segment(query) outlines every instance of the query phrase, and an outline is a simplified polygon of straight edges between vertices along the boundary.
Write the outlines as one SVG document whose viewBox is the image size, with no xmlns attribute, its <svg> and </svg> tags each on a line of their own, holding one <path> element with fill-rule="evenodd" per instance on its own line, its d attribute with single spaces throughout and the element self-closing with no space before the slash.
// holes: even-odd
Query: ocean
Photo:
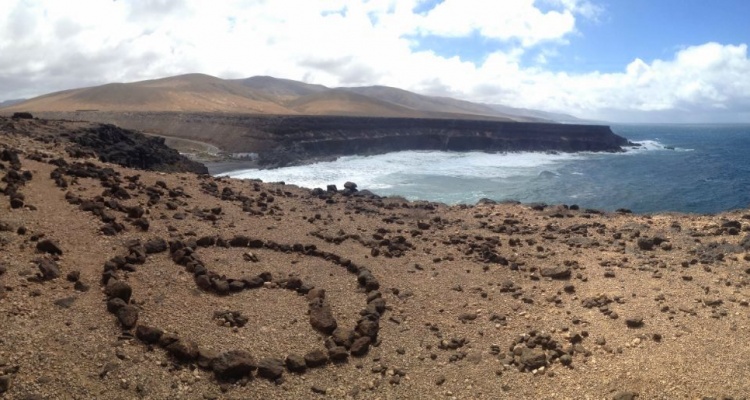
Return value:
<svg viewBox="0 0 750 400">
<path fill-rule="evenodd" d="M 478 152 L 405 151 L 373 156 L 346 156 L 332 162 L 267 170 L 240 170 L 224 174 L 237 178 L 257 178 L 270 182 L 280 181 L 311 188 L 335 184 L 341 189 L 347 180 L 357 183 L 359 189 L 367 189 L 381 196 L 399 195 L 411 200 L 428 200 L 451 204 L 462 203 L 473 204 L 484 197 L 498 201 L 515 200 L 525 203 L 540 202 L 551 204 L 565 204 L 611 211 L 623 207 L 637 213 L 677 212 L 705 214 L 750 207 L 750 124 L 661 125 L 611 125 L 614 132 L 642 146 L 620 153 L 578 153 L 574 154 L 520 153 L 495 154 Z"/>
</svg>

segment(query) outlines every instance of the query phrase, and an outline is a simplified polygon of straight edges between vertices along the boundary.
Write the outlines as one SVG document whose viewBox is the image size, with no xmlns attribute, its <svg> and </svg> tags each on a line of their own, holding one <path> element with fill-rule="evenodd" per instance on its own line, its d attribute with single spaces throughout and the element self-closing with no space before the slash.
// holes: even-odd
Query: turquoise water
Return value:
<svg viewBox="0 0 750 400">
<path fill-rule="evenodd" d="M 270 170 L 248 170 L 231 172 L 230 176 L 241 178 L 259 178 L 265 181 L 281 181 L 307 187 L 324 187 L 331 183 L 342 186 L 345 181 L 355 181 L 361 189 L 368 189 L 379 195 L 401 195 L 410 199 L 420 199 L 450 203 L 474 203 L 482 198 L 528 202 L 564 203 L 607 210 L 626 208 L 639 213 L 671 211 L 698 213 L 713 213 L 750 206 L 750 125 L 612 125 L 613 132 L 643 145 L 619 154 L 580 153 L 576 154 L 513 153 L 503 154 L 407 151 L 367 157 L 358 156 L 342 157 L 338 161 Z"/>
</svg>

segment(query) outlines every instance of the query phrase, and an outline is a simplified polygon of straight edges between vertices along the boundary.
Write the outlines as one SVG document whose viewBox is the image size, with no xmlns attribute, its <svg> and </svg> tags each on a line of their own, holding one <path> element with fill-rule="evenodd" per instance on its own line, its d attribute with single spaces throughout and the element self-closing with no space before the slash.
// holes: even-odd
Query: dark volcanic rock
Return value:
<svg viewBox="0 0 750 400">
<path fill-rule="evenodd" d="M 324 365 L 328 362 L 328 357 L 326 353 L 321 350 L 313 350 L 304 356 L 305 363 L 309 368 L 313 368 L 318 367 Z"/>
<path fill-rule="evenodd" d="M 11 384 L 11 380 L 9 375 L 2 375 L 4 376 L 0 376 L 0 394 L 2 394 L 10 390 Z"/>
<path fill-rule="evenodd" d="M 259 367 L 254 358 L 248 353 L 242 350 L 232 350 L 222 354 L 215 358 L 212 363 L 212 368 L 217 378 L 226 380 L 231 379 L 238 379 L 250 374 L 253 371 Z"/>
<path fill-rule="evenodd" d="M 46 258 L 42 258 L 36 262 L 40 272 L 40 279 L 44 281 L 55 279 L 59 277 L 61 273 L 57 263 L 52 260 Z"/>
<path fill-rule="evenodd" d="M 635 400 L 638 396 L 638 394 L 634 392 L 628 391 L 622 391 L 624 392 L 619 392 L 615 394 L 612 398 L 612 400 Z"/>
<path fill-rule="evenodd" d="M 118 280 L 110 280 L 106 287 L 105 292 L 109 298 L 118 298 L 122 299 L 125 303 L 129 302 L 132 292 L 132 288 L 125 282 Z"/>
<path fill-rule="evenodd" d="M 139 313 L 138 308 L 132 305 L 126 305 L 117 310 L 117 317 L 120 322 L 125 329 L 132 329 L 137 322 Z"/>
<path fill-rule="evenodd" d="M 278 142 L 277 148 L 260 153 L 259 164 L 268 167 L 298 164 L 314 158 L 360 154 L 381 154 L 394 151 L 415 150 L 464 151 L 477 150 L 494 152 L 513 151 L 559 151 L 566 152 L 589 151 L 619 152 L 629 141 L 611 132 L 610 127 L 560 124 L 501 122 L 497 121 L 453 120 L 405 118 L 335 117 L 329 116 L 286 116 L 274 118 L 243 118 L 242 123 L 251 125 L 257 130 L 265 133 L 266 138 Z"/>
<path fill-rule="evenodd" d="M 304 357 L 297 355 L 287 355 L 285 362 L 287 369 L 291 372 L 303 372 L 307 369 L 307 365 Z"/>
<path fill-rule="evenodd" d="M 567 267 L 561 266 L 554 267 L 549 267 L 541 268 L 540 272 L 541 276 L 550 278 L 555 279 L 569 279 L 571 276 L 571 269 Z"/>
<path fill-rule="evenodd" d="M 181 361 L 188 362 L 193 360 L 197 358 L 199 352 L 198 347 L 196 343 L 190 340 L 183 339 L 179 339 L 166 347 L 166 350 L 176 358 Z M 162 338 L 165 336 L 163 334 Z"/>
<path fill-rule="evenodd" d="M 149 344 L 153 344 L 158 343 L 163 333 L 162 329 L 147 326 L 143 325 L 139 325 L 136 329 L 136 337 L 145 343 Z"/>
<path fill-rule="evenodd" d="M 167 242 L 163 239 L 159 238 L 155 238 L 148 241 L 144 244 L 145 253 L 150 254 L 165 252 L 168 248 Z"/>
<path fill-rule="evenodd" d="M 106 124 L 101 124 L 89 128 L 85 128 L 70 134 L 69 139 L 85 149 L 92 150 L 104 162 L 109 162 L 132 168 L 142 169 L 166 172 L 193 172 L 207 175 L 208 171 L 204 165 L 190 160 L 183 156 L 177 151 L 165 145 L 165 139 L 161 137 L 147 136 L 139 132 L 120 128 L 114 125 Z"/>
<path fill-rule="evenodd" d="M 325 300 L 318 298 L 311 300 L 309 305 L 310 315 L 310 324 L 317 330 L 330 335 L 337 327 L 337 323 L 333 315 L 330 307 Z"/>
<path fill-rule="evenodd" d="M 359 338 L 354 341 L 352 345 L 350 350 L 352 355 L 357 357 L 364 356 L 368 352 L 371 342 L 372 344 L 372 340 L 369 336 L 365 336 Z"/>
<path fill-rule="evenodd" d="M 62 298 L 54 301 L 54 304 L 60 307 L 65 308 L 70 308 L 75 301 L 77 297 L 65 297 L 67 298 Z"/>
<path fill-rule="evenodd" d="M 520 358 L 520 364 L 528 370 L 536 369 L 547 365 L 547 359 L 544 351 L 537 349 L 524 348 L 521 353 Z"/>
<path fill-rule="evenodd" d="M 258 362 L 257 368 L 258 376 L 271 380 L 275 380 L 281 377 L 283 373 L 284 369 L 284 363 L 282 360 L 274 358 L 265 358 Z"/>
<path fill-rule="evenodd" d="M 38 251 L 48 253 L 54 255 L 62 255 L 63 252 L 55 241 L 48 239 L 37 242 L 36 248 Z"/>
<path fill-rule="evenodd" d="M 643 326 L 644 324 L 643 318 L 639 316 L 632 316 L 634 317 L 630 317 L 625 320 L 626 324 L 629 328 L 639 328 Z"/>
<path fill-rule="evenodd" d="M 127 303 L 120 298 L 114 297 L 116 298 L 112 298 L 107 301 L 107 310 L 112 313 L 116 313 L 123 307 L 127 305 Z"/>
<path fill-rule="evenodd" d="M 328 351 L 328 355 L 330 360 L 336 362 L 343 362 L 347 360 L 349 356 L 349 352 L 346 347 L 342 346 L 333 346 Z"/>
</svg>

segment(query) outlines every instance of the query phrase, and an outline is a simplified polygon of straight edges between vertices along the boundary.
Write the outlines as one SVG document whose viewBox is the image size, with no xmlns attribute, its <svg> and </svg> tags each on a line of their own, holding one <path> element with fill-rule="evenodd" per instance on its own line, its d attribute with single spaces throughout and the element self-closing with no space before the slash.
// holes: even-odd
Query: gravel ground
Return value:
<svg viewBox="0 0 750 400">
<path fill-rule="evenodd" d="M 497 204 L 457 206 L 358 196 L 354 190 L 332 192 L 187 174 L 139 171 L 67 155 L 65 142 L 45 139 L 65 132 L 65 125 L 46 126 L 17 120 L 12 128 L 0 124 L 0 174 L 3 178 L 0 211 L 0 399 L 297 399 L 301 398 L 422 399 L 742 399 L 750 396 L 749 306 L 750 212 L 740 211 L 710 216 L 601 213 L 572 206 Z M 103 284 L 104 264 L 118 256 L 129 257 L 130 262 L 117 264 L 108 280 L 126 285 L 132 294 L 119 307 L 110 303 L 124 295 Z M 235 350 L 253 359 L 231 364 L 254 370 L 229 376 L 218 360 Z M 286 361 L 316 351 L 323 354 L 323 366 L 305 360 L 306 372 L 293 372 Z M 351 341 L 341 346 L 330 336 L 330 320 L 352 339 L 370 341 L 359 353 Z M 146 242 L 161 239 L 170 246 L 138 257 Z M 215 316 L 227 310 L 245 318 L 242 327 Z M 160 328 L 160 342 L 149 343 L 139 327 Z M 325 361 L 331 346 L 339 346 L 341 361 Z M 138 318 L 130 327 L 123 306 Z M 374 332 L 361 321 L 376 321 Z M 236 285 L 224 294 L 222 285 Z M 185 346 L 174 347 L 170 337 Z"/>
</svg>

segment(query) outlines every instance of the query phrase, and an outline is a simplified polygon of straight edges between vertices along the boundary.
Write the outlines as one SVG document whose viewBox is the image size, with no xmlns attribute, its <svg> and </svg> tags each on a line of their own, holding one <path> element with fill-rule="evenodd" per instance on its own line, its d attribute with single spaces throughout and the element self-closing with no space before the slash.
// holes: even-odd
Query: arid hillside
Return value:
<svg viewBox="0 0 750 400">
<path fill-rule="evenodd" d="M 185 171 L 197 168 L 157 142 L 150 143 L 164 163 L 153 163 L 112 146 L 123 140 L 136 148 L 144 138 L 112 126 L 77 122 L 0 118 L 0 396 L 4 399 L 564 399 L 746 399 L 750 394 L 750 286 L 750 211 L 738 211 L 715 215 L 634 215 L 625 210 L 608 214 L 582 206 L 483 202 L 469 207 L 379 197 L 351 182 L 342 187 L 312 188 L 214 177 Z"/>
<path fill-rule="evenodd" d="M 491 106 L 443 97 L 425 96 L 399 89 L 383 86 L 340 88 L 332 88 L 289 80 L 262 76 L 234 80 L 222 79 L 202 74 L 189 74 L 159 79 L 128 83 L 112 83 L 94 87 L 73 89 L 49 94 L 1 108 L 0 113 L 25 112 L 174 112 L 293 115 L 323 115 L 380 117 L 485 119 L 511 121 L 549 121 L 518 109 L 516 113 L 513 108 L 499 109 Z"/>
</svg>

